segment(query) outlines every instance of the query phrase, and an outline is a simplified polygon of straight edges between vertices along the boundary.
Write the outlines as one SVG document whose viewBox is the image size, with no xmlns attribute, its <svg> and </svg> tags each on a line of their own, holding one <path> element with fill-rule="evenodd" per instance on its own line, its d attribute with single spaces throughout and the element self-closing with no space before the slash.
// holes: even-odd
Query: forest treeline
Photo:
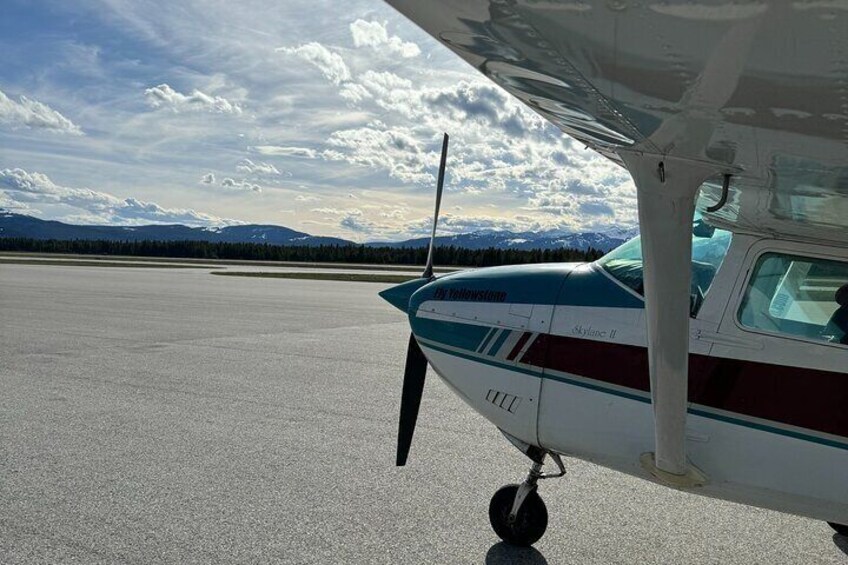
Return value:
<svg viewBox="0 0 848 565">
<path fill-rule="evenodd" d="M 352 245 L 287 246 L 251 243 L 235 243 L 192 241 L 122 241 L 100 240 L 40 240 L 25 238 L 0 238 L 0 251 L 157 257 L 211 259 L 345 263 L 396 265 L 422 265 L 426 262 L 427 248 L 401 248 Z M 435 265 L 440 266 L 458 266 L 477 267 L 548 262 L 575 262 L 592 261 L 603 255 L 601 251 L 591 248 L 585 251 L 573 249 L 535 250 L 523 250 L 491 248 L 481 249 L 470 249 L 452 246 L 438 246 L 435 252 Z"/>
</svg>

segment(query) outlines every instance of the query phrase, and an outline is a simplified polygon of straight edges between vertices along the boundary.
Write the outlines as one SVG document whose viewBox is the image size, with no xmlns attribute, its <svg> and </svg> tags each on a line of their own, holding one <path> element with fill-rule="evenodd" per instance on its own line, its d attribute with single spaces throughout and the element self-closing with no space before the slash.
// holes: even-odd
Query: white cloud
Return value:
<svg viewBox="0 0 848 565">
<path fill-rule="evenodd" d="M 414 57 L 420 54 L 420 49 L 417 44 L 410 42 L 404 42 L 399 36 L 389 36 L 385 24 L 374 21 L 369 22 L 358 18 L 356 21 L 350 24 L 350 29 L 355 47 L 369 46 L 376 48 L 384 48 L 389 52 L 400 56 L 406 58 Z"/>
<path fill-rule="evenodd" d="M 221 182 L 222 187 L 234 190 L 243 191 L 262 192 L 261 186 L 250 182 L 246 180 L 240 180 L 238 181 L 229 177 L 224 177 Z"/>
<path fill-rule="evenodd" d="M 73 170 L 74 186 L 97 186 L 104 177 L 121 195 L 138 194 L 156 202 L 170 202 L 182 185 L 181 203 L 194 193 L 205 199 L 185 206 L 204 208 L 213 196 L 228 206 L 225 214 L 255 221 L 266 220 L 268 211 L 297 208 L 297 214 L 283 218 L 290 227 L 304 229 L 310 224 L 327 236 L 370 228 L 375 236 L 399 239 L 426 232 L 430 224 L 412 221 L 432 214 L 432 202 L 442 131 L 451 133 L 445 209 L 464 216 L 468 228 L 495 224 L 505 229 L 534 225 L 573 227 L 578 230 L 636 223 L 634 190 L 626 172 L 580 146 L 381 3 L 356 2 L 341 9 L 327 0 L 289 0 L 269 11 L 247 9 L 236 3 L 172 3 L 108 0 L 93 14 L 84 3 L 62 3 L 64 17 L 47 22 L 53 34 L 0 38 L 2 48 L 58 53 L 57 58 L 33 58 L 31 75 L 39 77 L 38 90 L 27 91 L 28 79 L 13 72 L 0 82 L 15 102 L 0 100 L 0 147 L 8 148 L 28 170 L 48 171 L 55 177 Z M 85 138 L 54 135 L 43 143 L 18 143 L 15 127 L 45 128 L 72 133 L 80 128 L 54 116 L 55 108 L 85 127 Z M 306 223 L 318 219 L 317 206 L 343 210 L 355 206 L 363 213 L 344 228 L 338 224 L 347 214 L 334 215 L 331 222 Z M 69 21 L 84 22 L 73 37 L 83 50 L 69 48 L 63 25 Z M 17 103 L 20 91 L 54 107 L 36 110 L 35 102 Z M 261 207 L 246 182 L 280 189 L 263 191 Z M 117 34 L 127 40 L 106 50 L 101 38 Z M 414 40 L 429 57 L 403 58 L 418 47 L 399 38 Z M 296 181 L 284 186 L 285 169 L 297 171 Z M 47 214 L 66 213 L 58 207 L 37 204 Z M 38 117 L 26 123 L 18 106 Z M 445 230 L 464 225 L 454 218 L 444 225 Z M 222 178 L 231 176 L 233 186 L 221 187 Z M 213 175 L 206 183 L 199 179 L 204 173 Z M 405 206 L 406 215 L 391 212 Z M 238 160 L 246 156 L 255 167 Z"/>
<path fill-rule="evenodd" d="M 201 179 L 201 183 L 206 184 L 214 184 L 215 182 L 215 176 L 212 172 L 205 174 Z"/>
<path fill-rule="evenodd" d="M 248 148 L 251 150 L 262 155 L 269 156 L 294 157 L 300 157 L 312 159 L 316 158 L 318 155 L 314 149 L 301 147 L 273 146 L 269 145 L 265 145 L 263 146 L 253 146 Z"/>
<path fill-rule="evenodd" d="M 387 173 L 391 177 L 406 183 L 429 185 L 434 183 L 441 131 L 454 133 L 449 155 L 447 180 L 449 189 L 486 198 L 498 193 L 512 193 L 519 197 L 510 206 L 543 215 L 542 224 L 560 226 L 634 225 L 635 217 L 632 183 L 626 171 L 578 145 L 540 117 L 519 103 L 498 86 L 479 80 L 460 80 L 444 86 L 424 86 L 409 78 L 388 71 L 368 70 L 340 86 L 340 94 L 357 109 L 378 111 L 381 118 L 358 127 L 335 130 L 327 137 L 322 150 L 303 152 L 302 156 L 352 164 Z M 372 224 L 368 227 L 379 230 L 381 226 Z M 367 225 L 359 222 L 360 231 Z"/>
<path fill-rule="evenodd" d="M 389 175 L 404 182 L 421 183 L 432 182 L 435 178 L 426 170 L 428 163 L 424 146 L 408 128 L 382 129 L 375 127 L 364 127 L 334 132 L 326 142 L 331 149 L 321 154 L 327 160 L 350 162 L 350 163 L 388 171 Z"/>
<path fill-rule="evenodd" d="M 269 176 L 277 176 L 281 175 L 280 171 L 272 164 L 260 161 L 254 162 L 252 160 L 245 158 L 238 163 L 236 167 L 237 171 L 249 174 Z"/>
<path fill-rule="evenodd" d="M 132 197 L 122 199 L 110 194 L 85 188 L 70 188 L 55 184 L 47 175 L 36 172 L 29 172 L 17 168 L 0 170 L 0 189 L 9 198 L 18 202 L 31 203 L 35 209 L 38 205 L 60 205 L 80 210 L 90 216 L 112 224 L 175 223 L 198 226 L 242 223 L 187 209 L 165 208 L 153 202 L 145 202 Z"/>
<path fill-rule="evenodd" d="M 239 114 L 243 111 L 238 104 L 220 96 L 212 96 L 195 89 L 188 95 L 175 91 L 168 83 L 145 89 L 145 97 L 149 105 L 154 108 L 167 108 L 176 113 L 184 111 L 197 111 L 226 114 Z"/>
<path fill-rule="evenodd" d="M 388 71 L 380 72 L 369 70 L 362 74 L 358 79 L 359 85 L 366 91 L 380 99 L 387 98 L 391 96 L 392 91 L 408 91 L 404 94 L 400 97 L 412 96 L 413 83 L 411 80 L 403 78 L 394 73 Z"/>
<path fill-rule="evenodd" d="M 311 42 L 297 47 L 281 47 L 276 49 L 276 51 L 290 55 L 295 55 L 317 67 L 327 79 L 337 85 L 350 79 L 351 75 L 349 70 L 346 64 L 340 55 L 331 51 L 322 44 L 315 42 Z"/>
<path fill-rule="evenodd" d="M 342 218 L 339 223 L 340 227 L 354 232 L 366 234 L 372 234 L 376 232 L 379 227 L 376 223 L 372 222 L 361 217 L 361 214 L 353 213 L 349 213 Z"/>
<path fill-rule="evenodd" d="M 351 210 L 328 207 L 323 207 L 319 208 L 314 208 L 309 211 L 320 214 L 335 216 L 345 215 L 351 213 L 355 215 L 360 215 L 362 214 L 360 210 Z"/>
<path fill-rule="evenodd" d="M 366 98 L 370 98 L 371 94 L 367 88 L 360 84 L 349 82 L 344 84 L 339 92 L 340 96 L 353 103 L 360 102 Z"/>
<path fill-rule="evenodd" d="M 12 128 L 22 127 L 27 128 L 44 129 L 49 131 L 77 135 L 82 135 L 83 133 L 80 127 L 57 111 L 45 104 L 28 98 L 22 95 L 15 101 L 9 98 L 4 92 L 0 91 L 0 124 L 4 124 Z"/>
</svg>

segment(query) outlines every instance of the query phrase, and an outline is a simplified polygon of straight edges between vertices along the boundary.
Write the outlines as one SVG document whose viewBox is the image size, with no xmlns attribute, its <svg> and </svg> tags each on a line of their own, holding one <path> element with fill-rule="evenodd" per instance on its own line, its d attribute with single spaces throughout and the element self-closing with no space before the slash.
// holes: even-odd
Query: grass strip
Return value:
<svg viewBox="0 0 848 565">
<path fill-rule="evenodd" d="M 250 272 L 228 271 L 214 271 L 210 274 L 225 276 L 291 279 L 333 281 L 356 282 L 391 283 L 402 283 L 417 278 L 416 276 L 410 275 L 366 273 L 328 273 L 306 272 L 279 273 L 275 272 Z"/>
</svg>

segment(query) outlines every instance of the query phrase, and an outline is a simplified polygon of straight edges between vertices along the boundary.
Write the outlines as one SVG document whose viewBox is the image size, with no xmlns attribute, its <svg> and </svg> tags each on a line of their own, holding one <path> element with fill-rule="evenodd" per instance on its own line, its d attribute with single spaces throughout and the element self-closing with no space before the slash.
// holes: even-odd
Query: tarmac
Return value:
<svg viewBox="0 0 848 565">
<path fill-rule="evenodd" d="M 376 297 L 382 284 L 212 276 L 204 269 L 0 265 L 0 564 L 25 563 L 379 563 L 674 564 L 693 563 L 786 564 L 848 563 L 848 539 L 836 535 L 825 523 L 670 490 L 578 460 L 566 459 L 567 476 L 540 485 L 551 518 L 546 535 L 533 549 L 518 549 L 500 543 L 487 522 L 488 499 L 501 486 L 523 478 L 528 461 L 430 372 L 408 467 L 394 468 L 395 433 L 408 328 L 404 315 Z"/>
</svg>

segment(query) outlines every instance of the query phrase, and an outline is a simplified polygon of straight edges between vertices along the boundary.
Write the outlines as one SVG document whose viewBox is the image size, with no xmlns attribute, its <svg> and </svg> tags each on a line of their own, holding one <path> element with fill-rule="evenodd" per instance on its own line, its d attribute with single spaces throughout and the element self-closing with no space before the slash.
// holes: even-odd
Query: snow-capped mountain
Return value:
<svg viewBox="0 0 848 565">
<path fill-rule="evenodd" d="M 510 248 L 521 250 L 540 249 L 553 249 L 568 248 L 582 250 L 591 248 L 605 252 L 610 250 L 635 237 L 639 232 L 635 229 L 612 228 L 603 232 L 568 233 L 560 232 L 529 232 L 483 231 L 447 236 L 437 236 L 437 245 L 455 246 L 472 249 L 482 249 L 492 247 L 505 249 Z M 424 237 L 398 242 L 374 242 L 366 244 L 372 246 L 409 247 L 422 247 L 428 245 L 430 238 Z"/>
<path fill-rule="evenodd" d="M 74 225 L 56 221 L 49 221 L 10 212 L 0 209 L 0 237 L 19 237 L 36 239 L 138 241 L 150 240 L 167 241 L 195 241 L 245 243 L 265 243 L 275 245 L 355 245 L 351 241 L 333 237 L 315 236 L 281 226 L 252 224 L 222 227 L 189 227 L 181 225 L 108 226 L 98 225 Z M 523 250 L 568 248 L 582 250 L 592 248 L 605 252 L 636 236 L 636 229 L 611 228 L 602 232 L 571 233 L 559 232 L 534 232 L 480 231 L 463 234 L 437 237 L 437 245 L 454 246 L 472 249 L 498 248 Z M 371 242 L 364 244 L 369 246 L 408 247 L 425 247 L 429 242 L 428 236 L 397 242 Z"/>
<path fill-rule="evenodd" d="M 54 221 L 48 221 L 29 216 L 12 213 L 0 210 L 0 237 L 18 237 L 38 239 L 136 241 L 152 240 L 163 241 L 196 241 L 242 243 L 265 243 L 275 245 L 302 245 L 306 246 L 329 245 L 353 245 L 353 242 L 339 238 L 315 236 L 280 226 L 255 224 L 221 227 L 190 227 L 177 224 L 171 225 L 117 226 L 89 225 L 75 225 Z"/>
</svg>

